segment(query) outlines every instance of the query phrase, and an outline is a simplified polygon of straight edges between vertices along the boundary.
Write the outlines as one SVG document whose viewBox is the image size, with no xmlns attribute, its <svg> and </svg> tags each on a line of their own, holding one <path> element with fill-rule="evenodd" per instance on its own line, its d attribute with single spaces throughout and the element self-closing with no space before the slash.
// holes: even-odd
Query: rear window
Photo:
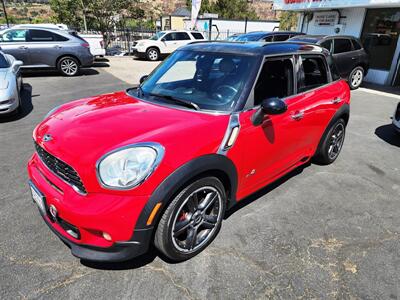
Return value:
<svg viewBox="0 0 400 300">
<path fill-rule="evenodd" d="M 44 42 L 61 41 L 65 41 L 69 40 L 67 38 L 52 32 L 44 30 L 29 30 L 29 37 L 28 41 L 35 42 Z"/>
<path fill-rule="evenodd" d="M 298 88 L 299 92 L 304 92 L 312 89 L 317 88 L 328 83 L 328 75 L 327 71 L 326 66 L 322 57 L 315 56 L 301 55 L 302 63 L 302 68 L 298 75 Z"/>
<path fill-rule="evenodd" d="M 335 39 L 334 42 L 334 54 L 338 54 L 352 51 L 352 45 L 350 40 L 348 39 Z"/>
<path fill-rule="evenodd" d="M 176 39 L 179 40 L 190 40 L 190 35 L 189 37 L 188 33 L 184 32 L 179 32 L 177 33 L 176 34 Z"/>
<path fill-rule="evenodd" d="M 203 35 L 201 33 L 197 32 L 193 32 L 191 33 L 193 37 L 197 40 L 199 40 L 204 39 Z"/>
<path fill-rule="evenodd" d="M 281 34 L 279 35 L 275 35 L 274 37 L 274 41 L 276 42 L 281 41 L 285 41 L 289 39 L 289 35 Z"/>
</svg>

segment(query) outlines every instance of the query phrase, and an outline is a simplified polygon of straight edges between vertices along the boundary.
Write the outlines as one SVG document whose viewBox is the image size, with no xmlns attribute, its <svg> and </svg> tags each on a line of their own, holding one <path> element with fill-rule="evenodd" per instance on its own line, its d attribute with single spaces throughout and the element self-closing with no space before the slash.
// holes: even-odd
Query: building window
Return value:
<svg viewBox="0 0 400 300">
<path fill-rule="evenodd" d="M 394 54 L 396 50 L 398 40 L 398 36 L 400 33 L 400 8 L 392 8 L 388 9 L 368 9 L 364 24 L 362 36 L 361 38 L 365 49 L 368 53 L 370 57 L 370 67 L 374 69 L 386 70 L 390 70 Z"/>
</svg>

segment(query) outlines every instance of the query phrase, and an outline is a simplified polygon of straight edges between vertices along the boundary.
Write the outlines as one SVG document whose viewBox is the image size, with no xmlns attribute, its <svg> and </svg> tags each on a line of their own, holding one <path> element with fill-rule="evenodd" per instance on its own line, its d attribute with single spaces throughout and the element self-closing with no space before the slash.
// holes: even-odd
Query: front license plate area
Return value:
<svg viewBox="0 0 400 300">
<path fill-rule="evenodd" d="M 30 189 L 33 201 L 36 203 L 41 213 L 41 214 L 46 215 L 45 197 L 37 188 L 32 182 L 29 182 Z"/>
</svg>

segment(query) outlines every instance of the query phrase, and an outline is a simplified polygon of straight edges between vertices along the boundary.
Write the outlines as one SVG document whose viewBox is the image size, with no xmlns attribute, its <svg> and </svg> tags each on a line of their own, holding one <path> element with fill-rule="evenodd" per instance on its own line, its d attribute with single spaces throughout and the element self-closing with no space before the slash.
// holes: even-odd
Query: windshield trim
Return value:
<svg viewBox="0 0 400 300">
<path fill-rule="evenodd" d="M 129 91 L 136 90 L 140 87 L 138 86 L 136 87 L 129 88 L 126 90 L 126 94 L 131 97 L 144 102 L 169 108 L 186 111 L 195 113 L 199 113 L 211 115 L 218 115 L 216 116 L 223 115 L 230 115 L 236 112 L 234 111 L 224 111 L 212 110 L 202 109 L 196 110 L 184 107 L 184 106 L 179 105 L 175 105 L 172 103 L 156 101 L 153 101 L 149 99 L 142 99 L 144 98 L 137 96 L 139 95 L 132 95 Z"/>
</svg>

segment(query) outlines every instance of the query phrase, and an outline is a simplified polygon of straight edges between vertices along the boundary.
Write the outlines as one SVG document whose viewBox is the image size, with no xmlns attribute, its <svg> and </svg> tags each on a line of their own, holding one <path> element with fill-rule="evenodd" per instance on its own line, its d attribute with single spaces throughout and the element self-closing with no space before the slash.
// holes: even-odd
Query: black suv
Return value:
<svg viewBox="0 0 400 300">
<path fill-rule="evenodd" d="M 302 36 L 297 36 L 290 39 L 290 41 L 296 41 L 317 44 L 327 49 L 332 53 L 333 57 L 341 76 L 348 81 L 350 87 L 352 90 L 359 88 L 369 68 L 369 60 L 368 55 L 360 41 L 356 38 L 352 36 L 326 36 L 304 35 Z"/>
</svg>

